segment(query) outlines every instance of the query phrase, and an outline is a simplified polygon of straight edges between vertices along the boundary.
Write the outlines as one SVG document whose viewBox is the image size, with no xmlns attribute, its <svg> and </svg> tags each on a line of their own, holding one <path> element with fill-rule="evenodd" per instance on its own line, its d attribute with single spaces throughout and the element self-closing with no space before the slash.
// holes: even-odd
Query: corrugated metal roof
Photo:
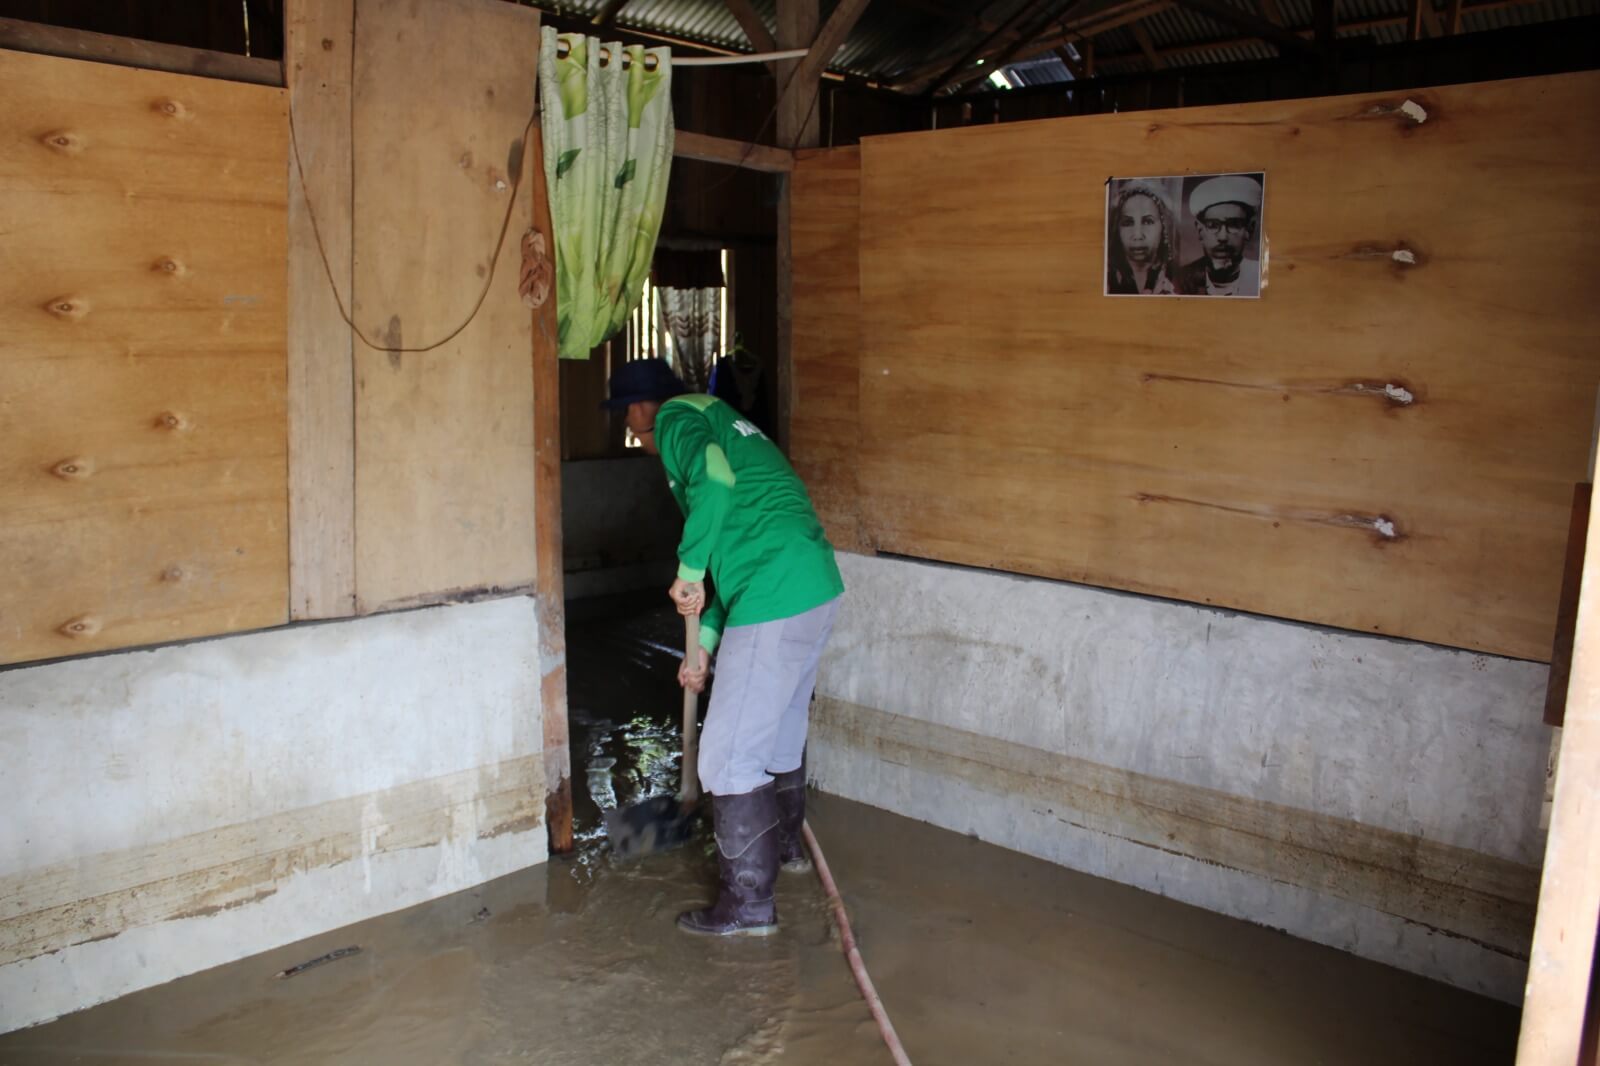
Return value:
<svg viewBox="0 0 1600 1066">
<path fill-rule="evenodd" d="M 965 12 L 958 0 L 930 3 L 914 9 L 883 0 L 869 5 L 840 51 L 833 58 L 829 69 L 883 80 L 946 56 L 952 63 L 985 35 L 980 22 L 1000 23 L 1034 0 L 999 0 L 972 4 Z M 615 18 L 618 27 L 674 37 L 736 51 L 751 51 L 751 44 L 723 0 L 630 0 Z M 534 5 L 578 18 L 591 18 L 603 8 L 605 0 L 570 0 L 559 3 L 538 3 Z M 776 0 L 751 0 L 769 31 L 776 28 Z M 837 3 L 823 0 L 821 17 L 824 22 Z M 940 17 L 920 7 L 948 12 Z"/>
<path fill-rule="evenodd" d="M 1004 68 L 1004 73 L 1016 87 L 1029 87 L 1037 85 L 1065 83 L 1073 80 L 1072 74 L 1062 60 L 1053 53 L 1040 58 L 1010 65 Z"/>
<path fill-rule="evenodd" d="M 1279 54 L 1274 46 L 1201 14 L 1176 6 L 1146 17 L 1142 22 L 1167 67 L 1204 66 L 1269 59 Z M 1461 32 L 1466 33 L 1600 14 L 1600 0 L 1531 0 L 1527 2 L 1485 0 L 1476 5 L 1467 0 L 1462 13 Z M 1369 37 L 1379 44 L 1399 44 L 1406 39 L 1407 0 L 1339 0 L 1340 35 Z M 1121 27 L 1096 37 L 1098 69 L 1105 74 L 1131 73 L 1150 69 L 1130 28 Z M 1308 32 L 1314 20 L 1313 0 L 1276 0 L 1287 29 Z M 1250 0 L 1232 0 L 1242 11 L 1260 17 L 1263 10 Z M 1436 0 L 1436 10 L 1442 20 L 1444 0 Z"/>
<path fill-rule="evenodd" d="M 955 60 L 987 36 L 991 27 L 1001 24 L 1034 0 L 973 0 L 878 0 L 870 5 L 829 68 L 889 82 L 913 70 Z M 1206 16 L 1176 4 L 1141 20 L 1167 67 L 1185 67 L 1269 59 L 1277 54 L 1275 47 Z M 617 17 L 618 26 L 738 51 L 752 48 L 723 0 L 630 0 Z M 1477 32 L 1600 13 L 1600 0 L 1482 0 L 1476 5 L 1466 0 L 1462 14 L 1462 32 Z M 1368 36 L 1382 45 L 1404 40 L 1407 0 L 1338 0 L 1342 35 Z M 1124 25 L 1095 37 L 1098 70 L 1109 75 L 1149 69 L 1132 29 Z M 1006 67 L 1012 84 L 1029 85 L 1071 80 L 1064 64 L 1048 53 Z M 1306 30 L 1313 22 L 1313 0 L 1275 0 L 1289 29 Z M 537 6 L 569 16 L 590 18 L 604 6 L 604 0 L 531 1 Z M 770 30 L 776 25 L 776 0 L 751 0 Z M 1242 11 L 1261 17 L 1257 0 L 1229 0 Z M 824 21 L 837 0 L 821 0 Z M 1445 0 L 1432 0 L 1442 15 Z"/>
</svg>

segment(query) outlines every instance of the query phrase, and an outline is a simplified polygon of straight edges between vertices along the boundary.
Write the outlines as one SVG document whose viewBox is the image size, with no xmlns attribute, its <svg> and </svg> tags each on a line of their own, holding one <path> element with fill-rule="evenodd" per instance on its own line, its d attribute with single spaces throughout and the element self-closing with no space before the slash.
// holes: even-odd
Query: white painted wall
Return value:
<svg viewBox="0 0 1600 1066">
<path fill-rule="evenodd" d="M 370 916 L 402 908 L 545 860 L 546 828 L 507 819 L 511 808 L 543 811 L 542 729 L 535 602 L 516 597 L 272 631 L 0 671 L 0 789 L 8 808 L 0 833 L 0 958 L 13 960 L 50 924 L 73 920 L 69 902 L 81 896 L 116 898 L 115 905 L 82 907 L 87 924 L 73 947 L 0 965 L 0 1030 L 26 1025 Z M 188 875 L 211 863 L 218 875 L 195 881 L 223 903 L 212 913 L 129 925 L 161 891 L 139 886 Z M 226 884 L 232 870 L 248 884 Z"/>
<path fill-rule="evenodd" d="M 1539 820 L 1549 731 L 1541 722 L 1545 666 L 1061 583 L 907 561 L 840 555 L 849 592 L 819 679 L 818 695 L 1156 779 L 1326 817 L 1330 826 L 1376 827 L 1483 856 L 1486 868 L 1538 867 L 1544 845 Z M 1472 929 L 1441 929 L 1317 890 L 1291 870 L 1266 878 L 1080 827 L 1065 813 L 885 759 L 839 740 L 812 743 L 812 773 L 821 787 L 1082 869 L 1510 1000 L 1519 999 L 1526 948 L 1474 944 Z"/>
</svg>

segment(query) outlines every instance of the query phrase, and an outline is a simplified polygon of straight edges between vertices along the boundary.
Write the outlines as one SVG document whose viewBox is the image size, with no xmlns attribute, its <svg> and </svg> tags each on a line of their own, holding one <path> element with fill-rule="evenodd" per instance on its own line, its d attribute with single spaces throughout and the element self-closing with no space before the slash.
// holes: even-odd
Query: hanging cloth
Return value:
<svg viewBox="0 0 1600 1066">
<path fill-rule="evenodd" d="M 669 50 L 620 45 L 544 27 L 539 68 L 545 174 L 555 233 L 555 262 L 559 357 L 581 360 L 621 328 L 641 299 L 643 282 L 649 271 L 665 205 L 674 131 L 671 103 Z"/>
<path fill-rule="evenodd" d="M 694 392 L 709 392 L 710 371 L 719 354 L 721 325 L 720 320 L 721 288 L 700 288 L 686 289 L 656 287 L 656 292 L 663 320 L 672 338 L 674 352 L 678 358 L 679 375 Z"/>
</svg>

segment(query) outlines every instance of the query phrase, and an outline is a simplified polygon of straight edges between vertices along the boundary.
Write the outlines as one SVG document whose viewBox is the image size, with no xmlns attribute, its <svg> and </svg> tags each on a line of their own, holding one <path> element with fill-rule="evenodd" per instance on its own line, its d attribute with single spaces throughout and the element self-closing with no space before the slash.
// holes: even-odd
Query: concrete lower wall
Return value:
<svg viewBox="0 0 1600 1066">
<path fill-rule="evenodd" d="M 477 884 L 547 858 L 536 601 L 518 597 L 277 630 L 5 671 L 0 681 L 0 794 L 8 798 L 0 829 L 0 1031 L 21 1027 L 355 921 Z"/>
<path fill-rule="evenodd" d="M 1550 731 L 1541 723 L 1545 666 L 1059 583 L 915 562 L 841 555 L 848 593 L 819 681 L 811 744 L 812 774 L 819 787 L 1080 869 L 1510 1001 L 1520 1000 L 1543 847 L 1539 816 Z"/>
<path fill-rule="evenodd" d="M 567 599 L 575 599 L 669 585 L 676 570 L 676 546 L 682 531 L 682 517 L 671 495 L 659 459 L 642 454 L 621 459 L 569 461 L 562 465 L 563 552 Z"/>
</svg>

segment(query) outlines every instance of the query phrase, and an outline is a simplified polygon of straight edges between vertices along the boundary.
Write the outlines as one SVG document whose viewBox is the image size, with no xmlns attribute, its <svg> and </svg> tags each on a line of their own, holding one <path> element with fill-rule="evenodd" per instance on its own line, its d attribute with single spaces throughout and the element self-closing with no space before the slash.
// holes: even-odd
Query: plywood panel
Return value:
<svg viewBox="0 0 1600 1066">
<path fill-rule="evenodd" d="M 0 526 L 0 567 L 8 576 L 0 602 L 0 662 L 24 661 L 272 625 L 286 618 L 287 584 L 284 400 L 285 96 L 280 90 L 0 50 L 0 235 Z"/>
<path fill-rule="evenodd" d="M 861 342 L 859 266 L 860 186 L 860 151 L 855 147 L 799 153 L 791 178 L 792 330 L 794 357 L 794 397 L 790 433 L 792 460 L 808 489 L 829 537 L 837 549 L 863 550 L 859 524 L 857 468 L 859 446 L 858 375 Z"/>
<path fill-rule="evenodd" d="M 533 388 L 530 315 L 518 298 L 518 241 L 531 219 L 530 180 L 539 175 L 523 141 L 534 104 L 538 19 L 532 10 L 489 0 L 358 0 L 354 68 L 354 320 L 365 336 L 384 348 L 435 344 L 473 315 L 459 337 L 427 353 L 382 351 L 355 343 L 357 607 L 365 611 L 466 595 L 479 590 L 531 588 L 535 579 Z M 497 271 L 480 309 L 472 313 L 489 273 L 507 204 L 515 192 L 516 203 Z"/>
<path fill-rule="evenodd" d="M 1584 478 L 1599 359 L 1600 312 L 1581 268 L 1600 222 L 1600 75 L 1586 74 L 1414 92 L 1427 120 L 1409 119 L 1400 96 L 1362 96 L 982 127 L 868 140 L 863 146 L 861 485 L 867 536 L 879 549 L 1067 579 L 1534 659 L 1550 654 L 1572 483 Z M 1107 176 L 1266 169 L 1269 284 L 1263 300 L 1122 300 L 1102 298 L 1103 186 Z M 1415 396 L 1403 406 L 1383 397 L 1391 383 Z"/>
<path fill-rule="evenodd" d="M 354 427 L 352 337 L 339 302 L 348 304 L 352 290 L 351 265 L 352 180 L 351 72 L 354 50 L 354 0 L 290 0 L 285 12 L 286 50 L 285 70 L 293 111 L 288 210 L 290 566 L 291 615 L 298 620 L 353 615 L 355 607 L 355 566 Z"/>
</svg>

